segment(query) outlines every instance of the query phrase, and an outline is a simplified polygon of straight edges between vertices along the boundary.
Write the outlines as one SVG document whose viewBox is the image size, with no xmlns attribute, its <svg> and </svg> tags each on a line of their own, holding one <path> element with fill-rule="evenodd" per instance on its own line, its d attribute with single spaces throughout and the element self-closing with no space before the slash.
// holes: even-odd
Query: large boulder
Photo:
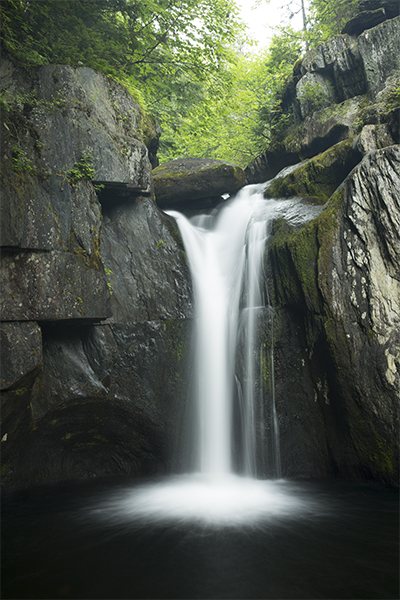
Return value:
<svg viewBox="0 0 400 600">
<path fill-rule="evenodd" d="M 387 18 L 391 19 L 399 15 L 400 11 L 400 8 L 398 0 L 359 0 L 359 7 L 360 11 L 369 11 L 377 10 L 383 8 L 387 16 Z"/>
<path fill-rule="evenodd" d="M 285 147 L 290 155 L 297 153 L 300 158 L 310 158 L 321 152 L 323 152 L 335 144 L 353 137 L 358 133 L 359 129 L 358 117 L 365 103 L 362 96 L 356 96 L 356 97 L 314 112 L 307 117 L 299 126 L 295 128 L 285 141 Z"/>
<path fill-rule="evenodd" d="M 352 36 L 358 36 L 366 30 L 376 26 L 384 21 L 388 18 L 386 12 L 384 8 L 378 8 L 374 10 L 368 10 L 360 12 L 347 22 L 342 31 L 342 33 L 351 35 Z"/>
<path fill-rule="evenodd" d="M 366 30 L 361 31 L 357 40 L 346 34 L 338 35 L 314 48 L 306 54 L 298 68 L 300 72 L 301 78 L 310 78 L 310 74 L 320 76 L 318 81 L 323 89 L 331 84 L 333 91 L 330 95 L 332 100 L 335 94 L 339 102 L 368 92 L 370 98 L 374 98 L 378 92 L 382 90 L 386 80 L 400 69 L 400 60 L 396 49 L 399 43 L 400 31 L 400 18 L 388 19 L 383 9 L 377 11 L 380 16 L 377 23 Z M 300 80 L 297 84 L 297 100 L 301 101 L 302 84 L 299 89 Z"/>
<path fill-rule="evenodd" d="M 23 152 L 23 160 L 35 165 L 35 171 L 45 179 L 56 175 L 61 186 L 70 176 L 70 172 L 82 157 L 89 155 L 94 172 L 90 179 L 108 185 L 123 186 L 138 194 L 151 193 L 151 167 L 146 146 L 143 141 L 143 116 L 139 107 L 125 88 L 100 73 L 85 67 L 74 69 L 68 66 L 47 65 L 37 68 L 29 78 L 24 77 L 8 60 L 3 60 L 1 78 L 4 103 L 11 117 L 6 116 L 5 141 L 12 134 L 8 122 L 16 118 L 23 121 L 28 134 L 18 139 L 19 152 Z M 12 161 L 13 141 L 3 157 L 8 168 L 8 161 Z"/>
<path fill-rule="evenodd" d="M 219 160 L 195 158 L 187 159 L 178 159 L 164 164 L 153 170 L 154 189 L 157 203 L 160 208 L 190 208 L 202 206 L 208 206 L 220 201 L 223 194 L 233 194 L 245 185 L 245 171 L 236 165 Z"/>
</svg>

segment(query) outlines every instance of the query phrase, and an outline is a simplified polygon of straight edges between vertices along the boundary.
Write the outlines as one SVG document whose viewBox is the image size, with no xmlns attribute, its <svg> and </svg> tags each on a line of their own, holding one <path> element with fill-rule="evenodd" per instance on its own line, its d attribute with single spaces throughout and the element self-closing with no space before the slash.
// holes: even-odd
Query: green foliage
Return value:
<svg viewBox="0 0 400 600">
<path fill-rule="evenodd" d="M 107 267 L 103 259 L 101 259 L 102 265 L 103 263 L 104 272 L 107 277 L 110 277 L 112 274 L 113 276 L 113 271 Z M 109 290 L 109 294 L 112 295 L 113 293 L 112 285 L 110 281 L 107 281 L 107 285 Z"/>
<path fill-rule="evenodd" d="M 159 239 L 158 243 L 157 243 L 156 247 L 158 250 L 163 249 L 166 245 L 165 241 L 163 239 Z"/>
<path fill-rule="evenodd" d="M 233 41 L 241 27 L 233 0 L 108 0 L 48 0 L 44 2 L 32 2 L 28 0 L 3 0 L 2 5 L 2 44 L 4 53 L 18 63 L 26 65 L 59 64 L 68 64 L 74 67 L 88 66 L 122 81 L 128 86 L 138 91 L 141 83 L 151 87 L 154 95 L 159 96 L 167 90 L 166 81 L 172 82 L 184 70 L 203 80 L 211 72 L 216 72 L 229 53 L 228 43 Z"/>
<path fill-rule="evenodd" d="M 34 174 L 36 170 L 30 159 L 27 156 L 24 150 L 22 150 L 18 145 L 14 145 L 12 149 L 12 155 L 11 162 L 13 170 L 19 173 Z"/>
<path fill-rule="evenodd" d="M 387 112 L 392 110 L 400 105 L 400 83 L 394 87 L 391 91 L 387 99 L 386 104 L 386 108 Z"/>
<path fill-rule="evenodd" d="M 272 130 L 283 126 L 290 117 L 281 113 L 279 95 L 287 78 L 291 75 L 294 64 L 299 57 L 303 47 L 301 34 L 289 28 L 278 28 L 269 48 L 252 55 L 237 54 L 234 61 L 219 71 L 219 77 L 210 78 L 207 82 L 198 87 L 192 101 L 180 99 L 176 101 L 177 112 L 167 114 L 163 121 L 163 135 L 161 139 L 160 154 L 161 162 L 184 156 L 219 158 L 244 166 L 253 158 L 263 151 L 270 139 Z"/>
<path fill-rule="evenodd" d="M 279 139 L 287 127 L 290 117 L 282 108 L 282 98 L 287 80 L 291 77 L 294 65 L 308 45 L 313 46 L 339 32 L 343 26 L 358 10 L 358 0 L 310 0 L 308 13 L 304 13 L 304 30 L 298 33 L 288 26 L 277 28 L 268 48 L 261 50 L 258 54 L 246 55 L 237 50 L 244 38 L 244 25 L 240 22 L 235 0 L 49 0 L 42 2 L 27 0 L 2 0 L 1 42 L 3 54 L 21 65 L 68 64 L 74 67 L 89 66 L 122 82 L 142 108 L 160 120 L 163 130 L 159 154 L 161 162 L 182 156 L 221 158 L 243 166 L 265 149 L 272 137 Z M 10 103 L 22 109 L 37 102 L 33 91 L 32 97 L 1 98 L 0 103 L 6 111 L 10 109 Z M 322 104 L 321 89 L 304 89 L 314 110 Z M 284 4 L 290 14 L 305 7 L 304 3 L 287 0 Z M 71 174 L 72 180 L 90 176 L 83 163 Z M 52 100 L 53 108 L 61 108 L 64 99 L 60 96 Z M 15 156 L 19 169 L 23 158 Z"/>
<path fill-rule="evenodd" d="M 301 88 L 301 98 L 302 102 L 306 103 L 307 108 L 307 112 L 310 113 L 320 109 L 327 105 L 327 95 L 321 84 L 318 82 L 312 83 L 308 82 Z"/>
<path fill-rule="evenodd" d="M 92 180 L 95 174 L 95 170 L 92 165 L 93 159 L 92 154 L 88 151 L 83 154 L 83 156 L 74 165 L 67 173 L 67 178 L 69 182 L 73 185 L 81 180 Z"/>
</svg>

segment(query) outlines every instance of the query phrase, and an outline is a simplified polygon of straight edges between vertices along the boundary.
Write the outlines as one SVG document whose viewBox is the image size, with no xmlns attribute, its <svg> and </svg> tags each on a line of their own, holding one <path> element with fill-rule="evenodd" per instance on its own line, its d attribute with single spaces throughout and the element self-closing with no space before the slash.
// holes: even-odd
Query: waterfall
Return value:
<svg viewBox="0 0 400 600">
<path fill-rule="evenodd" d="M 176 219 L 182 235 L 193 281 L 195 301 L 196 340 L 195 359 L 196 370 L 194 431 L 192 437 L 194 447 L 191 453 L 194 458 L 192 469 L 208 475 L 227 475 L 237 470 L 252 478 L 258 474 L 257 454 L 258 446 L 263 446 L 264 431 L 263 388 L 263 368 L 270 371 L 270 405 L 273 448 L 273 464 L 268 465 L 267 472 L 280 477 L 279 431 L 275 405 L 272 348 L 259 347 L 266 314 L 270 317 L 270 327 L 273 327 L 273 317 L 263 275 L 264 250 L 269 229 L 268 224 L 276 211 L 277 203 L 266 202 L 262 194 L 262 186 L 247 186 L 231 201 L 226 203 L 216 214 L 199 216 L 189 219 L 174 210 L 168 213 Z M 239 414 L 239 423 L 234 427 L 234 412 Z M 240 442 L 234 439 L 233 431 L 237 431 Z M 237 364 L 240 356 L 242 365 Z"/>
<path fill-rule="evenodd" d="M 272 519 L 312 513 L 315 509 L 315 502 L 301 498 L 281 476 L 279 432 L 275 393 L 273 344 L 274 336 L 274 310 L 269 301 L 264 270 L 266 245 L 273 220 L 282 216 L 295 227 L 315 217 L 322 209 L 303 202 L 300 198 L 267 201 L 262 194 L 268 184 L 245 186 L 236 196 L 211 213 L 189 218 L 175 211 L 167 212 L 176 219 L 181 232 L 193 280 L 195 311 L 194 395 L 188 389 L 188 404 L 194 404 L 188 424 L 191 447 L 182 451 L 189 459 L 185 473 L 116 493 L 93 512 L 97 517 L 117 521 L 196 523 L 209 526 L 246 526 Z"/>
</svg>

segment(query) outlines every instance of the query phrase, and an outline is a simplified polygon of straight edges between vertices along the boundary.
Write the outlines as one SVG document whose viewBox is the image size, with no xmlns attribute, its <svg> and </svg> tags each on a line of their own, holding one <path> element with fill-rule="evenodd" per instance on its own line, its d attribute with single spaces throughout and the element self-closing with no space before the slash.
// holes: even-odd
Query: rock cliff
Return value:
<svg viewBox="0 0 400 600">
<path fill-rule="evenodd" d="M 321 215 L 306 226 L 297 230 L 280 220 L 274 223 L 266 266 L 276 309 L 275 355 L 277 407 L 281 429 L 281 449 L 284 472 L 293 476 L 315 475 L 368 478 L 398 484 L 398 451 L 400 380 L 400 237 L 400 149 L 399 145 L 400 67 L 394 48 L 399 39 L 400 21 L 397 17 L 365 31 L 359 37 L 339 36 L 310 52 L 295 69 L 294 79 L 284 100 L 294 121 L 279 145 L 276 141 L 247 170 L 249 179 L 274 174 L 281 160 L 289 162 L 302 158 L 303 162 L 275 179 L 265 192 L 268 197 L 299 196 L 324 206 Z M 320 87 L 322 107 L 308 105 L 302 92 L 310 82 Z"/>
<path fill-rule="evenodd" d="M 24 72 L 3 59 L 1 69 L 3 108 L 2 130 L 1 297 L 2 437 L 3 483 L 13 486 L 102 474 L 131 473 L 139 474 L 161 471 L 171 462 L 171 440 L 179 434 L 187 331 L 191 313 L 191 286 L 180 236 L 174 221 L 159 211 L 153 199 L 151 167 L 147 145 L 154 150 L 160 133 L 123 87 L 93 70 L 50 65 Z"/>
<path fill-rule="evenodd" d="M 326 204 L 320 216 L 298 231 L 291 230 L 285 222 L 276 222 L 269 252 L 272 287 L 277 308 L 276 362 L 277 366 L 277 402 L 282 416 L 282 449 L 287 470 L 293 475 L 310 474 L 310 464 L 323 475 L 335 473 L 341 476 L 377 479 L 391 483 L 398 482 L 398 409 L 400 390 L 400 204 L 400 146 L 389 147 L 369 153 L 351 173 Z"/>
</svg>

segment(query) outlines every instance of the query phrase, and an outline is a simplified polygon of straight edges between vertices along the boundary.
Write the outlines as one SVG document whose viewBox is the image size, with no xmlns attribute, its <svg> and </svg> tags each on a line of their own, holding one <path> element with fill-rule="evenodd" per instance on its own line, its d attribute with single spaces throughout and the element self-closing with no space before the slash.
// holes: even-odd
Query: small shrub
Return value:
<svg viewBox="0 0 400 600">
<path fill-rule="evenodd" d="M 68 170 L 67 176 L 68 180 L 72 185 L 76 183 L 81 180 L 92 180 L 95 174 L 95 170 L 92 165 L 93 161 L 92 153 L 86 152 L 81 158 L 78 162 L 77 161 L 69 172 Z"/>
<path fill-rule="evenodd" d="M 20 147 L 15 145 L 12 149 L 12 156 L 11 161 L 13 170 L 17 172 L 22 173 L 33 174 L 36 169 L 29 158 L 27 156 L 24 150 L 23 151 Z"/>
</svg>

